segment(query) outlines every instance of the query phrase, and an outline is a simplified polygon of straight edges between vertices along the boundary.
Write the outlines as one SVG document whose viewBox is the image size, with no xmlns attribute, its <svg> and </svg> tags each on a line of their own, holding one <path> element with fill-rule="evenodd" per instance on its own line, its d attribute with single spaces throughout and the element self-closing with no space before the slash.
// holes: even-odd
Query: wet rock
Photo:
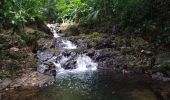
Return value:
<svg viewBox="0 0 170 100">
<path fill-rule="evenodd" d="M 78 54 L 74 51 L 70 51 L 66 50 L 61 52 L 61 56 L 69 57 L 73 57 L 77 55 Z"/>
<path fill-rule="evenodd" d="M 127 66 L 127 61 L 125 56 L 121 55 L 120 51 L 118 51 L 111 49 L 103 49 L 99 50 L 89 49 L 91 50 L 86 50 L 82 53 L 84 53 L 90 57 L 95 61 L 98 62 L 98 69 L 105 69 L 116 70 L 120 71 L 121 70 L 126 66 Z"/>
<path fill-rule="evenodd" d="M 43 74 L 44 73 L 48 71 L 46 70 L 50 70 L 50 69 L 48 65 L 40 64 L 42 65 L 38 65 L 37 70 L 39 72 Z"/>
<path fill-rule="evenodd" d="M 85 53 L 87 54 L 87 56 L 92 57 L 96 56 L 95 55 L 95 50 L 91 49 L 84 52 Z"/>
<path fill-rule="evenodd" d="M 55 56 L 55 52 L 46 51 L 42 52 L 38 51 L 37 54 L 38 59 L 42 62 L 46 61 L 50 59 Z"/>
<path fill-rule="evenodd" d="M 111 51 L 107 49 L 105 49 L 101 50 L 95 51 L 95 54 L 93 58 L 95 58 L 95 61 L 101 61 L 105 59 L 106 58 L 110 58 L 110 60 L 113 56 L 113 55 L 112 51 Z"/>
<path fill-rule="evenodd" d="M 63 52 L 62 56 L 67 57 L 67 60 L 65 61 L 60 61 L 60 63 L 61 63 L 63 68 L 66 69 L 75 69 L 76 67 L 76 59 L 77 53 L 75 52 L 68 51 L 70 52 L 66 51 L 68 52 Z M 61 58 L 61 60 L 62 60 L 62 59 Z"/>
<path fill-rule="evenodd" d="M 115 48 L 116 46 L 116 44 L 112 42 L 113 41 L 109 38 L 110 39 L 103 39 L 97 42 L 95 48 L 99 49 L 106 48 Z"/>
<path fill-rule="evenodd" d="M 37 42 L 38 42 L 38 45 L 39 49 L 46 50 L 44 49 L 49 49 L 53 47 L 54 47 L 53 40 L 44 38 L 40 38 Z"/>
<path fill-rule="evenodd" d="M 54 65 L 51 70 L 51 73 L 54 78 L 54 81 L 57 73 L 56 68 Z"/>
<path fill-rule="evenodd" d="M 71 60 L 67 61 L 64 65 L 63 63 L 63 68 L 66 69 L 76 69 L 76 60 L 72 59 L 74 60 Z"/>
<path fill-rule="evenodd" d="M 79 38 L 76 42 L 77 45 L 81 48 L 89 48 L 90 47 L 86 40 L 80 39 Z"/>
<path fill-rule="evenodd" d="M 98 62 L 98 69 L 106 70 L 110 70 L 108 69 L 113 70 L 114 66 L 113 68 L 113 62 L 114 64 L 113 59 L 106 58 L 105 60 Z"/>
</svg>

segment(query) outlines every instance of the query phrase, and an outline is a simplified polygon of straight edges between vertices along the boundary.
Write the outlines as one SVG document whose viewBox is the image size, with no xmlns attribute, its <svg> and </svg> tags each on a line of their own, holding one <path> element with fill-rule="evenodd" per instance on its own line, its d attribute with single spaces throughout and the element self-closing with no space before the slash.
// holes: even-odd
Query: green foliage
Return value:
<svg viewBox="0 0 170 100">
<path fill-rule="evenodd" d="M 3 5 L 2 5 L 4 1 L 5 0 L 0 0 L 0 33 L 2 30 L 3 26 L 2 21 L 3 23 L 3 11 L 2 13 L 3 9 Z"/>
<path fill-rule="evenodd" d="M 31 21 L 35 21 L 37 17 L 41 19 L 46 20 L 50 22 L 56 21 L 60 22 L 64 22 L 65 20 L 74 21 L 74 22 L 90 26 L 95 26 L 104 23 L 116 21 L 121 32 L 122 31 L 126 30 L 125 34 L 126 33 L 128 33 L 141 34 L 145 36 L 151 36 L 152 38 L 151 40 L 155 42 L 155 41 L 159 43 L 162 42 L 168 45 L 170 40 L 169 41 L 170 25 L 170 13 L 169 8 L 170 10 L 169 4 L 170 4 L 169 0 L 1 0 L 0 4 L 2 5 L 0 10 L 2 10 L 0 16 L 1 14 L 0 19 L 3 23 L 0 23 L 0 29 L 7 27 L 14 27 L 14 29 L 16 29 L 20 28 L 23 24 Z M 103 25 L 101 26 L 105 26 L 107 25 Z"/>
<path fill-rule="evenodd" d="M 58 11 L 59 17 L 60 17 L 64 20 L 71 20 L 76 22 L 87 23 L 96 23 L 108 20 L 109 19 L 111 19 L 112 15 L 113 4 L 112 0 L 59 0 L 56 6 L 56 7 Z"/>
<path fill-rule="evenodd" d="M 116 16 L 115 17 L 117 20 L 117 22 L 119 25 L 120 30 L 122 31 L 126 30 L 126 33 L 139 34 L 140 34 L 145 37 L 150 37 L 150 41 L 163 44 L 167 46 L 170 44 L 170 40 L 169 36 L 170 30 L 170 19 L 168 16 L 170 15 L 169 10 L 170 9 L 169 4 L 170 4 L 169 0 L 117 0 L 117 3 L 115 3 L 115 12 Z"/>
<path fill-rule="evenodd" d="M 41 2 L 43 7 L 43 17 L 45 17 L 45 20 L 49 22 L 52 22 L 57 20 L 58 16 L 57 12 L 58 12 L 55 7 L 57 0 L 40 0 L 44 2 Z"/>
<path fill-rule="evenodd" d="M 59 0 L 56 6 L 56 9 L 57 7 L 59 17 L 60 17 L 64 20 L 77 20 L 81 18 L 82 15 L 83 17 L 83 13 L 84 15 L 87 9 L 88 9 L 88 5 L 80 0 Z"/>
<path fill-rule="evenodd" d="M 28 21 L 34 21 L 36 16 L 41 17 L 42 13 L 41 6 L 41 0 L 6 0 L 3 5 L 4 5 L 3 13 L 5 21 L 5 25 L 10 26 L 8 25 L 14 26 L 18 26 L 22 24 L 22 23 L 26 23 Z"/>
</svg>

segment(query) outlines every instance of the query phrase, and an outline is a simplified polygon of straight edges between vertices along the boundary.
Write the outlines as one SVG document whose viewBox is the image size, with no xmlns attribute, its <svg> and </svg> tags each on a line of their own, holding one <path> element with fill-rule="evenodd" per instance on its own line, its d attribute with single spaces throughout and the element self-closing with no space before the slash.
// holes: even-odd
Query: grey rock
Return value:
<svg viewBox="0 0 170 100">
<path fill-rule="evenodd" d="M 0 90 L 2 90 L 9 86 L 12 81 L 11 79 L 7 78 L 3 80 L 1 80 L 0 85 Z"/>
<path fill-rule="evenodd" d="M 95 48 L 99 49 L 106 48 L 115 48 L 116 46 L 116 44 L 112 42 L 113 41 L 109 38 L 110 39 L 104 39 L 97 42 Z"/>
<path fill-rule="evenodd" d="M 24 89 L 24 88 L 39 87 L 44 87 L 44 86 L 52 84 L 54 82 L 54 78 L 51 76 L 42 74 L 38 72 L 32 72 L 24 74 L 19 78 L 15 79 L 10 85 L 10 88 L 20 88 Z"/>
<path fill-rule="evenodd" d="M 38 48 L 43 50 L 53 48 L 51 47 L 55 47 L 54 42 L 53 44 L 54 40 L 52 39 L 41 38 L 37 41 L 38 43 Z"/>
</svg>

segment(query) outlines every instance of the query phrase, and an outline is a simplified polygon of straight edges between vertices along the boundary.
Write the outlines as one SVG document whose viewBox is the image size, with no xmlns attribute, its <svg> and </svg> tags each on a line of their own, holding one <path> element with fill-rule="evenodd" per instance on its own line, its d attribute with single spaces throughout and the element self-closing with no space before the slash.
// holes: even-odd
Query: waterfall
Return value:
<svg viewBox="0 0 170 100">
<path fill-rule="evenodd" d="M 50 28 L 54 38 L 54 39 L 59 42 L 56 43 L 61 46 L 56 48 L 60 48 L 60 54 L 58 55 L 52 56 L 52 57 L 48 54 L 46 54 L 47 56 L 43 58 L 43 54 L 45 56 L 45 53 L 42 51 L 43 52 L 39 52 L 38 56 L 37 56 L 40 61 L 42 59 L 41 63 L 39 66 L 38 70 L 41 72 L 46 72 L 44 71 L 48 69 L 47 68 L 48 64 L 46 66 L 46 62 L 52 64 L 55 68 L 57 75 L 61 74 L 74 73 L 78 73 L 90 71 L 96 71 L 97 69 L 98 64 L 93 61 L 90 57 L 84 54 L 77 54 L 72 51 L 74 49 L 78 49 L 78 48 L 75 44 L 70 41 L 65 39 L 66 38 L 62 38 L 58 32 L 59 32 L 53 24 L 48 24 L 47 26 Z M 68 52 L 68 54 L 63 54 L 66 52 Z M 47 57 L 49 58 L 46 60 L 45 60 L 46 58 Z M 69 68 L 64 68 L 67 67 Z"/>
<path fill-rule="evenodd" d="M 93 62 L 91 58 L 89 56 L 83 55 L 79 55 L 77 59 L 77 67 L 76 71 L 84 71 L 91 70 L 93 71 L 97 70 L 97 63 Z"/>
</svg>

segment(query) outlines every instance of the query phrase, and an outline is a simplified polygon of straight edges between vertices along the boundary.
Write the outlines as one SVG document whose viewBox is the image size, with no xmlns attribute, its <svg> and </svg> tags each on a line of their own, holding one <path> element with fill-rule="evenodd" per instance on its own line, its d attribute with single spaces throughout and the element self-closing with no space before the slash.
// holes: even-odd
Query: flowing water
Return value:
<svg viewBox="0 0 170 100">
<path fill-rule="evenodd" d="M 54 85 L 47 87 L 44 88 L 37 91 L 29 92 L 29 95 L 25 95 L 28 94 L 23 92 L 18 92 L 18 96 L 14 96 L 13 99 L 16 100 L 158 100 L 154 93 L 151 90 L 148 83 L 147 84 L 147 80 L 142 80 L 146 78 L 139 76 L 124 76 L 120 74 L 114 72 L 110 70 L 98 70 L 97 67 L 98 66 L 97 62 L 94 62 L 91 58 L 84 54 L 74 54 L 71 50 L 79 48 L 69 40 L 62 39 L 58 33 L 57 35 L 57 31 L 53 29 L 52 32 L 54 33 L 54 37 L 56 40 L 60 40 L 60 46 L 61 53 L 57 56 L 44 53 L 46 52 L 40 51 L 38 53 L 38 57 L 41 62 L 39 66 L 38 70 L 43 73 L 46 69 L 45 65 L 46 63 L 50 63 L 54 66 L 56 73 L 56 81 Z M 74 62 L 72 63 L 73 67 L 69 68 L 63 68 L 64 64 L 69 62 L 70 61 Z M 63 54 L 64 51 L 71 52 L 68 54 Z M 46 55 L 46 58 L 43 58 L 44 55 Z M 48 58 L 48 60 L 45 59 Z"/>
</svg>

